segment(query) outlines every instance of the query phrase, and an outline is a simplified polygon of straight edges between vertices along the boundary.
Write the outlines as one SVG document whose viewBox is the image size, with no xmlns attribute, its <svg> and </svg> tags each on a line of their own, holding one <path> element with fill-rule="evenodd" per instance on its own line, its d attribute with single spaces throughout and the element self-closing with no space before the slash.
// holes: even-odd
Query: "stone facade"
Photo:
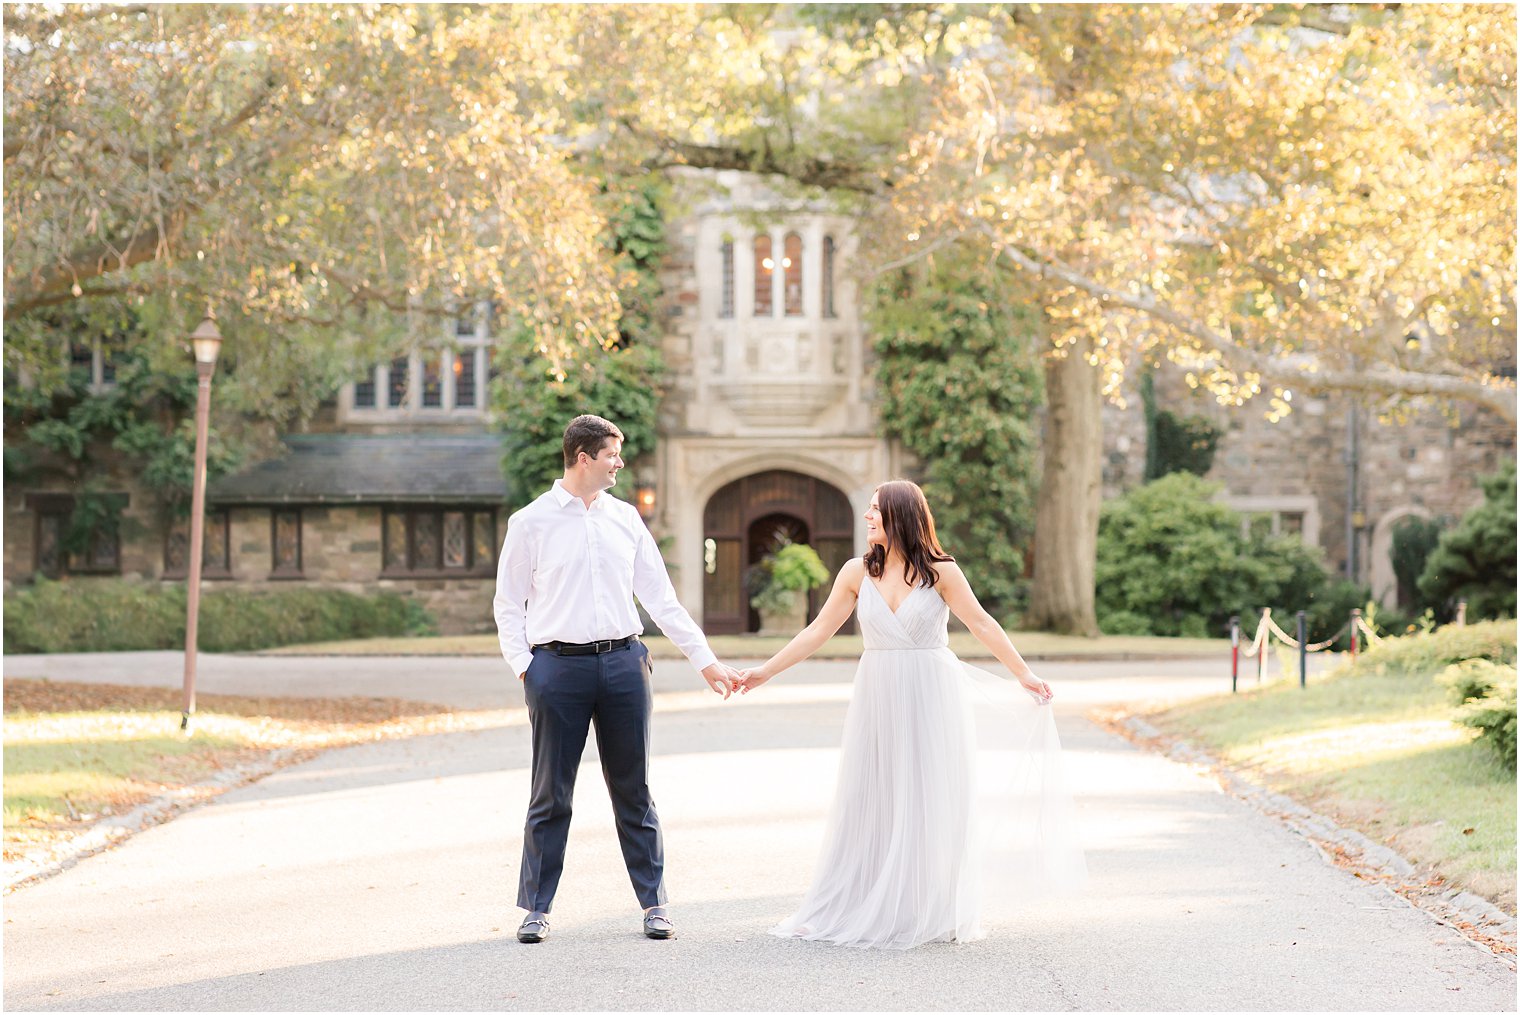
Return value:
<svg viewBox="0 0 1520 1015">
<path fill-rule="evenodd" d="M 670 253 L 662 279 L 669 304 L 663 350 L 672 378 L 661 412 L 661 440 L 650 464 L 637 463 L 641 481 L 652 484 L 658 496 L 651 527 L 670 538 L 666 553 L 681 600 L 700 620 L 715 583 L 737 583 L 741 576 L 714 570 L 705 511 L 716 492 L 750 475 L 788 473 L 819 480 L 846 497 L 852 510 L 851 552 L 864 552 L 864 533 L 859 521 L 877 484 L 905 471 L 901 445 L 880 436 L 856 283 L 848 270 L 855 244 L 849 220 L 817 207 L 784 200 L 742 173 L 722 173 L 669 232 Z M 741 529 L 768 513 L 759 503 L 741 505 Z M 752 563 L 763 549 L 742 533 L 741 567 Z"/>
<path fill-rule="evenodd" d="M 677 175 L 684 210 L 668 230 L 663 349 L 671 380 L 660 410 L 660 442 L 648 460 L 633 462 L 624 482 L 653 493 L 644 513 L 661 542 L 681 599 L 699 620 L 718 604 L 726 611 L 714 629 L 754 629 L 740 587 L 744 570 L 759 559 L 773 530 L 817 534 L 831 559 L 865 550 L 861 517 L 878 482 L 913 473 L 914 463 L 898 443 L 883 437 L 875 407 L 870 346 L 859 313 L 852 222 L 827 208 L 778 195 L 743 173 Z M 427 484 L 342 491 L 340 497 L 288 494 L 295 472 L 246 475 L 238 497 L 210 503 L 227 511 L 230 572 L 207 580 L 266 588 L 301 581 L 357 591 L 393 590 L 419 599 L 446 632 L 491 631 L 492 568 L 394 578 L 385 569 L 387 511 L 457 501 L 451 511 L 489 512 L 496 547 L 505 529 L 497 495 L 457 480 L 496 469 L 490 451 L 439 479 L 422 435 L 449 435 L 490 443 L 486 388 L 489 318 L 483 305 L 439 336 L 437 347 L 377 367 L 339 392 L 303 429 L 309 442 L 390 440 L 430 465 L 406 470 L 391 456 L 358 474 L 413 472 Z M 1477 480 L 1514 454 L 1514 428 L 1488 413 L 1463 407 L 1456 426 L 1432 410 L 1402 424 L 1385 423 L 1337 398 L 1299 398 L 1287 419 L 1269 424 L 1257 404 L 1226 411 L 1164 370 L 1156 377 L 1158 402 L 1179 414 L 1201 413 L 1224 430 L 1209 478 L 1222 483 L 1222 499 L 1259 523 L 1323 546 L 1332 567 L 1367 582 L 1386 600 L 1394 594 L 1388 556 L 1393 525 L 1410 514 L 1453 520 L 1482 499 Z M 148 579 L 164 579 L 166 525 L 156 496 L 119 469 L 90 485 L 125 495 L 118 573 Z M 1142 482 L 1147 434 L 1139 399 L 1131 393 L 1128 408 L 1104 408 L 1104 496 L 1114 496 Z M 5 580 L 26 581 L 36 569 L 39 495 L 72 492 L 72 482 L 61 478 L 5 490 Z M 275 566 L 275 513 L 298 509 L 300 567 L 284 575 Z M 486 564 L 477 546 L 470 560 Z"/>
<path fill-rule="evenodd" d="M 1290 414 L 1276 423 L 1266 420 L 1262 403 L 1224 409 L 1204 392 L 1189 390 L 1179 373 L 1163 371 L 1156 376 L 1157 403 L 1180 415 L 1203 415 L 1223 431 L 1208 478 L 1222 484 L 1221 500 L 1249 516 L 1255 515 L 1275 531 L 1300 532 L 1306 542 L 1322 546 L 1332 571 L 1369 583 L 1378 599 L 1392 605 L 1398 590 L 1390 561 L 1393 526 L 1410 515 L 1453 522 L 1484 499 L 1478 481 L 1515 456 L 1515 429 L 1491 412 L 1462 405 L 1452 419 L 1435 408 L 1417 410 L 1401 421 L 1382 420 L 1345 396 L 1296 397 Z M 1139 397 L 1130 393 L 1127 408 L 1105 407 L 1104 498 L 1117 496 L 1143 481 L 1146 433 Z"/>
<path fill-rule="evenodd" d="M 382 507 L 378 505 L 301 506 L 299 532 L 301 566 L 296 574 L 279 574 L 275 565 L 273 509 L 265 507 L 227 508 L 229 571 L 208 566 L 202 573 L 208 593 L 226 587 L 269 589 L 297 584 L 313 584 L 359 593 L 391 591 L 416 600 L 436 618 L 440 630 L 449 633 L 494 631 L 491 602 L 494 591 L 494 573 L 452 577 L 382 577 Z M 180 581 L 184 576 L 167 571 L 165 545 L 169 532 L 156 496 L 122 478 L 118 485 L 129 500 L 121 519 L 119 565 L 109 574 L 150 581 Z M 6 490 L 5 499 L 5 578 L 7 585 L 30 580 L 36 572 L 37 513 L 28 506 L 37 497 L 71 492 L 61 484 L 53 489 Z M 70 581 L 90 581 L 95 576 L 85 570 L 72 570 Z"/>
</svg>

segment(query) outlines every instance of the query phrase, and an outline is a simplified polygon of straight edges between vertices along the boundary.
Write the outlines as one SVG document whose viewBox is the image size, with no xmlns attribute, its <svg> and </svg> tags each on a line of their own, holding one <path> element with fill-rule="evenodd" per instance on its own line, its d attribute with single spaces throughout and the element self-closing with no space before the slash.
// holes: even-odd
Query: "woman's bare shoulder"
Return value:
<svg viewBox="0 0 1520 1015">
<path fill-rule="evenodd" d="M 955 560 L 946 560 L 942 561 L 935 561 L 931 564 L 940 580 L 953 579 L 965 580 L 962 572 Z"/>
</svg>

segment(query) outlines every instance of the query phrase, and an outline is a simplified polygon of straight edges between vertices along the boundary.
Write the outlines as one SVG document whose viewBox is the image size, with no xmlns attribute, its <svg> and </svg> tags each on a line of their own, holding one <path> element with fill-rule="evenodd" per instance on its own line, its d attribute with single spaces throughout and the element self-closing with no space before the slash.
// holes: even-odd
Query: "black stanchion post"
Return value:
<svg viewBox="0 0 1520 1015">
<path fill-rule="evenodd" d="M 1239 615 L 1230 616 L 1230 633 L 1232 649 L 1231 658 L 1231 687 L 1232 693 L 1236 693 L 1238 688 L 1238 673 L 1240 630 L 1240 624 Z"/>
<path fill-rule="evenodd" d="M 1301 689 L 1306 687 L 1307 656 L 1307 624 L 1306 611 L 1299 610 L 1297 614 L 1297 639 L 1299 643 L 1300 667 L 1300 685 Z"/>
<path fill-rule="evenodd" d="M 1350 648 L 1350 658 L 1353 665 L 1357 658 L 1359 647 L 1360 628 L 1362 611 L 1359 607 L 1351 611 Z"/>
</svg>

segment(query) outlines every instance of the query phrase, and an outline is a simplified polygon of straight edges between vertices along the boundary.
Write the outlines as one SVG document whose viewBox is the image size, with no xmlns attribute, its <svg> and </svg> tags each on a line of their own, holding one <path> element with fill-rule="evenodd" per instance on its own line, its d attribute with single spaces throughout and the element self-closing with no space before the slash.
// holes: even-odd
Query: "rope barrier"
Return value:
<svg viewBox="0 0 1520 1015">
<path fill-rule="evenodd" d="M 1266 626 L 1259 623 L 1257 631 L 1250 648 L 1242 650 L 1241 654 L 1248 658 L 1254 657 L 1261 649 L 1263 643 L 1268 633 Z M 1265 612 L 1264 616 L 1270 614 L 1270 607 Z"/>
<path fill-rule="evenodd" d="M 1249 647 L 1241 647 L 1239 643 L 1239 617 L 1231 617 L 1232 663 L 1232 691 L 1238 686 L 1239 657 L 1258 657 L 1258 682 L 1260 681 L 1262 660 L 1259 658 L 1269 640 L 1274 637 L 1282 644 L 1299 652 L 1299 673 L 1301 687 L 1305 682 L 1307 675 L 1307 654 L 1328 650 L 1348 635 L 1352 662 L 1356 660 L 1358 634 L 1365 635 L 1368 646 L 1380 643 L 1383 639 L 1363 618 L 1359 609 L 1352 611 L 1351 619 L 1329 638 L 1319 642 L 1309 643 L 1307 639 L 1290 635 L 1278 625 L 1269 608 L 1263 608 L 1256 632 Z M 1301 635 L 1307 629 L 1305 613 L 1301 610 L 1296 617 Z"/>
<path fill-rule="evenodd" d="M 1383 637 L 1376 632 L 1372 627 L 1368 625 L 1364 619 L 1359 616 L 1355 618 L 1355 623 L 1360 631 L 1367 637 L 1369 644 L 1378 644 L 1383 641 Z"/>
<path fill-rule="evenodd" d="M 1256 655 L 1268 634 L 1275 634 L 1278 640 L 1287 646 L 1296 649 L 1300 647 L 1300 643 L 1281 628 L 1271 617 L 1268 607 L 1263 613 L 1256 635 L 1250 647 L 1241 649 L 1241 655 L 1250 659 Z M 1309 652 L 1317 652 L 1326 650 L 1342 639 L 1353 626 L 1353 622 L 1349 621 L 1329 639 L 1320 642 L 1308 644 L 1305 650 Z M 1361 629 L 1372 644 L 1382 640 L 1374 631 L 1358 618 L 1354 623 Z"/>
</svg>

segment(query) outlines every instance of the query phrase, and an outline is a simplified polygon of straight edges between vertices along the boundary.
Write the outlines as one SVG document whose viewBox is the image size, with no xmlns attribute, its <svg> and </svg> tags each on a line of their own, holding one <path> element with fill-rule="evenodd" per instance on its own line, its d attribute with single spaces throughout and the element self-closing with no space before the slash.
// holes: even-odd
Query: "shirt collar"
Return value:
<svg viewBox="0 0 1520 1015">
<path fill-rule="evenodd" d="M 562 509 L 572 502 L 581 500 L 563 486 L 563 479 L 555 479 L 550 492 L 555 500 L 558 507 Z M 604 490 L 592 502 L 589 510 L 600 510 L 604 505 L 608 496 Z"/>
</svg>

